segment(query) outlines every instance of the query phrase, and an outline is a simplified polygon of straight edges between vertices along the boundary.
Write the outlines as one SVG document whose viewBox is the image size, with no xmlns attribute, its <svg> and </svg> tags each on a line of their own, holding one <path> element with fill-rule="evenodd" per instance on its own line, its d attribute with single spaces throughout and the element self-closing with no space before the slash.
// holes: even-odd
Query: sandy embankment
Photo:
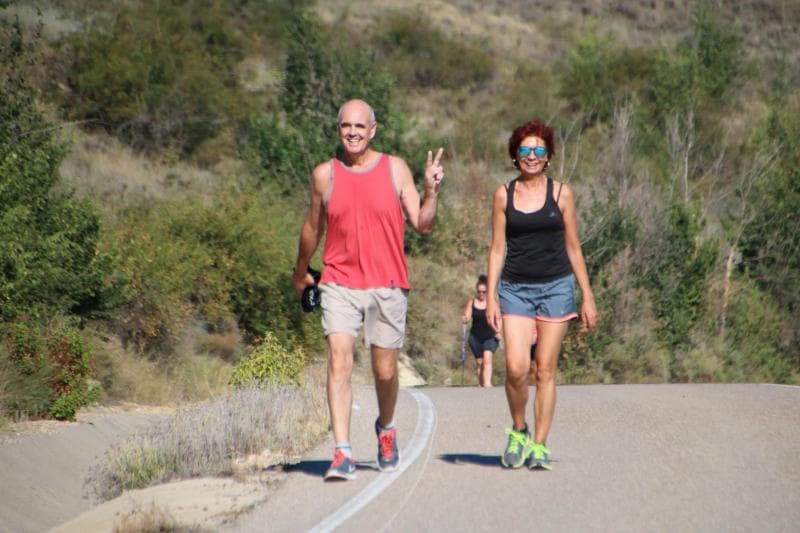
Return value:
<svg viewBox="0 0 800 533">
<path fill-rule="evenodd" d="M 155 508 L 181 526 L 214 530 L 216 526 L 266 500 L 279 484 L 283 474 L 264 472 L 237 480 L 229 478 L 204 478 L 185 480 L 127 492 L 115 499 L 99 504 L 88 497 L 89 491 L 85 484 L 88 475 L 109 448 L 170 413 L 168 409 L 132 408 L 95 408 L 80 413 L 76 423 L 45 421 L 16 425 L 13 431 L 0 432 L 0 467 L 3 473 L 0 488 L 0 533 L 20 533 L 50 530 L 62 532 L 109 532 L 122 520 L 135 514 L 152 513 Z M 400 386 L 417 386 L 425 383 L 414 371 L 407 357 L 402 356 L 400 368 Z M 251 457 L 250 462 L 268 462 L 268 458 Z"/>
<path fill-rule="evenodd" d="M 136 407 L 127 409 L 94 408 L 80 413 L 76 422 L 39 421 L 16 425 L 9 431 L 0 432 L 0 463 L 3 473 L 0 488 L 0 532 L 18 533 L 47 531 L 73 532 L 109 532 L 126 517 L 136 514 L 153 514 L 154 507 L 176 524 L 203 529 L 210 529 L 265 499 L 280 479 L 280 473 L 265 473 L 243 477 L 242 481 L 226 478 L 203 478 L 179 481 L 127 492 L 115 499 L 102 503 L 92 499 L 86 481 L 93 467 L 98 464 L 108 449 L 159 419 L 170 414 L 171 410 Z M 251 461 L 259 462 L 265 458 L 252 457 Z"/>
</svg>

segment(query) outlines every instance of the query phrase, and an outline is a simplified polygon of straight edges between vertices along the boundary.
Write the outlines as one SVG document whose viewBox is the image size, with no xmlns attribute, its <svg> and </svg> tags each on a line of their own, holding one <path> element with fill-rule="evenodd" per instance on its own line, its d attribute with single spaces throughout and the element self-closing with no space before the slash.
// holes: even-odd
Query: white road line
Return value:
<svg viewBox="0 0 800 533">
<path fill-rule="evenodd" d="M 332 531 L 364 507 L 394 482 L 418 457 L 425 448 L 432 434 L 436 419 L 435 409 L 430 399 L 424 394 L 416 389 L 402 389 L 412 395 L 417 403 L 417 422 L 412 436 L 407 446 L 400 450 L 401 454 L 400 466 L 396 471 L 379 475 L 349 501 L 342 505 L 339 510 L 332 514 L 308 531 L 313 533 Z"/>
</svg>

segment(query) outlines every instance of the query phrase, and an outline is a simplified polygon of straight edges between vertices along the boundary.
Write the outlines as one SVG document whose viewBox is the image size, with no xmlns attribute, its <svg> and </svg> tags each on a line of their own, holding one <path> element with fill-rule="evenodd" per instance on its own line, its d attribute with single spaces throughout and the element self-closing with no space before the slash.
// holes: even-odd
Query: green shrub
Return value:
<svg viewBox="0 0 800 533">
<path fill-rule="evenodd" d="M 641 91 L 648 84 L 653 72 L 654 64 L 654 53 L 645 49 L 625 49 L 616 44 L 611 36 L 600 36 L 592 34 L 586 34 L 578 37 L 574 47 L 568 53 L 559 73 L 560 94 L 570 102 L 574 108 L 581 110 L 591 119 L 605 121 L 612 117 L 614 110 L 622 102 Z"/>
<path fill-rule="evenodd" d="M 790 322 L 774 298 L 767 292 L 760 290 L 755 283 L 736 284 L 733 292 L 730 308 L 725 362 L 728 380 L 788 383 L 791 379 L 793 371 L 797 371 L 798 365 L 793 363 L 792 359 L 782 348 Z"/>
<path fill-rule="evenodd" d="M 621 205 L 616 189 L 609 187 L 605 201 L 601 202 L 593 195 L 592 202 L 586 210 L 586 219 L 584 225 L 586 234 L 581 245 L 585 257 L 590 279 L 594 279 L 597 274 L 623 249 L 634 245 L 638 227 L 637 222 L 627 207 Z"/>
<path fill-rule="evenodd" d="M 53 393 L 49 386 L 52 379 L 53 372 L 52 367 L 46 359 L 34 360 L 11 357 L 10 350 L 0 343 L 0 393 L 0 411 L 12 418 L 22 416 L 37 418 L 46 417 L 53 402 Z"/>
<path fill-rule="evenodd" d="M 104 238 L 104 245 L 115 258 L 118 276 L 116 282 L 120 300 L 119 317 L 115 325 L 124 342 L 143 352 L 165 356 L 172 352 L 181 334 L 194 319 L 212 332 L 225 331 L 233 318 L 251 339 L 269 330 L 286 341 L 288 332 L 307 348 L 318 347 L 322 342 L 318 318 L 303 313 L 290 277 L 301 219 L 300 209 L 287 209 L 286 202 L 274 202 L 275 193 L 267 186 L 259 195 L 219 193 L 213 206 L 191 201 L 167 201 L 152 206 L 129 209 L 117 227 Z"/>
<path fill-rule="evenodd" d="M 671 349 L 689 345 L 689 333 L 702 314 L 707 279 L 716 260 L 717 248 L 714 242 L 698 243 L 701 226 L 698 215 L 692 207 L 674 202 L 668 214 L 667 225 L 663 233 L 656 238 L 660 244 L 654 244 L 651 254 L 639 267 L 640 283 L 650 291 L 656 316 L 661 322 L 660 337 Z"/>
<path fill-rule="evenodd" d="M 92 355 L 79 330 L 65 321 L 56 321 L 44 326 L 29 320 L 17 320 L 4 323 L 0 329 L 0 339 L 4 345 L 0 355 L 5 361 L 0 363 L 10 374 L 9 386 L 4 399 L 3 411 L 37 417 L 49 417 L 69 420 L 74 419 L 77 409 L 97 399 L 98 390 L 89 384 Z"/>
<path fill-rule="evenodd" d="M 73 54 L 68 80 L 71 90 L 66 102 L 69 117 L 90 121 L 92 125 L 117 133 L 134 147 L 158 150 L 172 148 L 184 154 L 190 153 L 207 140 L 212 138 L 225 126 L 235 125 L 250 115 L 253 103 L 245 91 L 239 89 L 235 67 L 244 55 L 245 40 L 229 16 L 227 1 L 206 2 L 192 1 L 115 4 L 107 16 L 99 15 L 91 18 L 86 31 L 73 33 L 69 39 Z"/>
<path fill-rule="evenodd" d="M 429 17 L 420 10 L 396 12 L 377 21 L 371 32 L 373 40 L 379 51 L 378 57 L 403 84 L 409 87 L 437 87 L 449 89 L 460 89 L 466 86 L 479 86 L 489 81 L 493 77 L 495 67 L 493 58 L 486 49 L 485 43 L 471 42 L 462 37 L 456 38 L 447 35 L 432 24 Z"/>
<path fill-rule="evenodd" d="M 723 26 L 717 19 L 713 12 L 702 9 L 692 15 L 692 35 L 672 52 L 662 52 L 657 59 L 653 81 L 652 92 L 656 115 L 662 117 L 696 108 L 708 100 L 720 101 L 731 92 L 733 82 L 738 74 L 742 62 L 739 53 L 739 39 L 730 26 Z"/>
<path fill-rule="evenodd" d="M 79 200 L 59 187 L 59 168 L 64 156 L 64 148 L 53 138 L 53 127 L 36 109 L 33 91 L 24 78 L 24 63 L 30 60 L 30 48 L 25 42 L 21 29 L 0 21 L 0 318 L 7 320 L 23 315 L 47 317 L 63 313 L 77 313 L 85 317 L 100 312 L 104 306 L 103 279 L 107 266 L 96 250 L 99 228 L 99 219 L 95 209 L 88 201 Z"/>
<path fill-rule="evenodd" d="M 231 379 L 231 383 L 238 386 L 249 384 L 254 381 L 258 383 L 269 383 L 277 385 L 292 385 L 299 386 L 303 380 L 301 374 L 305 364 L 305 358 L 301 350 L 297 347 L 290 348 L 271 333 L 267 331 L 262 342 L 244 359 L 240 362 Z"/>
<path fill-rule="evenodd" d="M 742 243 L 743 260 L 741 266 L 742 272 L 756 280 L 762 288 L 770 293 L 791 320 L 790 335 L 786 342 L 788 355 L 793 359 L 796 368 L 800 368 L 800 274 L 800 171 L 800 103 L 796 100 L 777 100 L 771 107 L 765 130 L 754 138 L 754 143 L 779 147 L 777 163 L 757 186 L 750 204 L 759 206 L 752 220 L 745 226 Z"/>
</svg>

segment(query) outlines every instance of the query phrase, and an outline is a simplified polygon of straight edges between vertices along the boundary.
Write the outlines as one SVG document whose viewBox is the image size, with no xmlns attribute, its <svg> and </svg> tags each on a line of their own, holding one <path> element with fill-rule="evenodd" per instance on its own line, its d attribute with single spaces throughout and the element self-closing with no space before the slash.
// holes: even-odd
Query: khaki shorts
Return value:
<svg viewBox="0 0 800 533">
<path fill-rule="evenodd" d="M 347 333 L 356 338 L 363 323 L 367 346 L 391 349 L 399 349 L 403 346 L 407 308 L 408 290 L 397 288 L 352 289 L 331 283 L 319 285 L 321 293 L 322 325 L 326 337 L 332 333 Z"/>
</svg>

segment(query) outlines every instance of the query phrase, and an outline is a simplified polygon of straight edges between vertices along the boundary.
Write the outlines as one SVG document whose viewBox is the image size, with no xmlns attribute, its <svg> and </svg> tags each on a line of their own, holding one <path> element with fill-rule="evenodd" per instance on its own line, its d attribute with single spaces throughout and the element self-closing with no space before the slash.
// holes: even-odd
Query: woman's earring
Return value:
<svg viewBox="0 0 800 533">
<path fill-rule="evenodd" d="M 543 169 L 547 170 L 546 169 L 550 166 L 550 162 L 551 161 L 547 160 L 544 165 Z"/>
<path fill-rule="evenodd" d="M 518 159 L 512 159 L 512 163 L 515 168 L 519 168 L 519 164 L 517 160 Z"/>
</svg>

